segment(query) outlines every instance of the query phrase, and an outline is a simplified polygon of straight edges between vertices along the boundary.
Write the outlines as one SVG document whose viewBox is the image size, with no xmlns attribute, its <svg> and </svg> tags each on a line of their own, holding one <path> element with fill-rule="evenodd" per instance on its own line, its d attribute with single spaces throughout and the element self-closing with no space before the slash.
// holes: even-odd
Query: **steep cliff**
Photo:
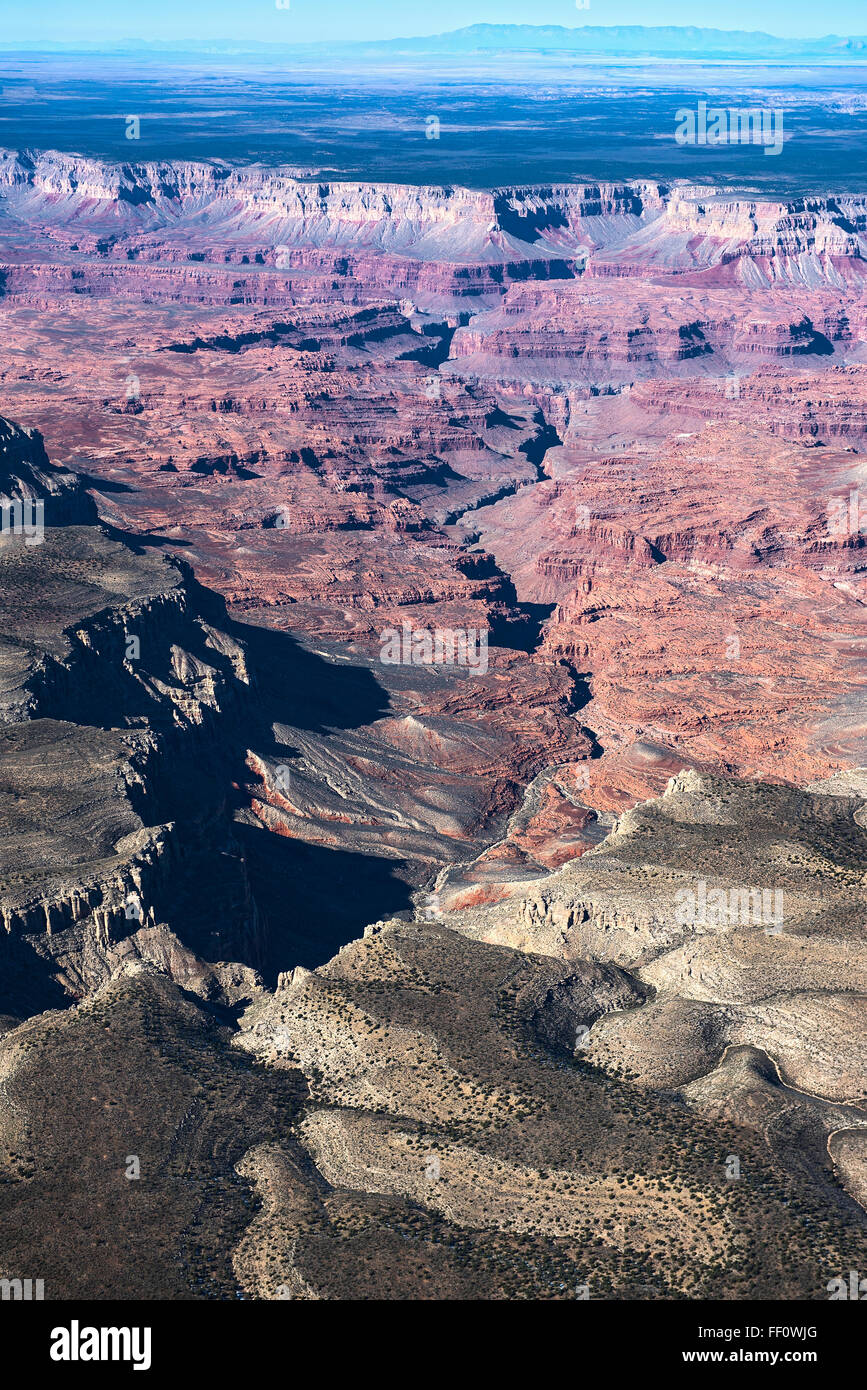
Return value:
<svg viewBox="0 0 867 1390">
<path fill-rule="evenodd" d="M 183 978 L 217 988 L 217 976 L 188 949 L 193 944 L 213 960 L 234 956 L 254 960 L 261 948 L 260 929 L 238 849 L 234 849 L 235 872 L 219 876 L 224 902 L 203 933 L 202 912 L 177 915 L 199 858 L 220 843 L 232 854 L 230 823 L 220 811 L 226 792 L 222 768 L 230 762 L 236 736 L 229 731 L 248 683 L 242 647 L 205 620 L 192 576 L 183 564 L 111 538 L 95 521 L 95 507 L 77 477 L 48 463 L 39 435 L 1 421 L 0 468 L 10 494 L 43 503 L 48 527 L 38 536 L 10 529 L 0 545 L 0 718 L 4 779 L 0 908 L 12 974 L 4 979 L 5 1012 L 14 1014 L 27 996 L 53 999 L 57 984 L 76 997 L 95 985 L 124 954 L 177 958 Z M 23 1001 L 17 995 L 29 952 L 32 976 Z M 207 914 L 219 899 L 212 883 L 202 896 Z M 173 937 L 172 925 L 180 928 L 188 948 Z"/>
</svg>

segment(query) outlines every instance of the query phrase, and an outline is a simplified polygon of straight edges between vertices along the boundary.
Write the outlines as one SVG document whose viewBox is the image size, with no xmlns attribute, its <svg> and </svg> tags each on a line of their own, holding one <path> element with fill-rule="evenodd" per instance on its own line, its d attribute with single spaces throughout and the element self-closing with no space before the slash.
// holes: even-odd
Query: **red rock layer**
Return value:
<svg viewBox="0 0 867 1390">
<path fill-rule="evenodd" d="M 671 772 L 690 764 L 797 782 L 867 760 L 864 720 L 865 350 L 865 199 L 781 203 L 648 185 L 496 191 L 320 184 L 285 173 L 205 165 L 109 167 L 59 156 L 0 157 L 0 413 L 43 431 L 51 457 L 89 475 L 104 518 L 181 553 L 246 622 L 290 630 L 334 661 L 367 662 L 392 703 L 351 747 L 332 745 L 343 790 L 336 796 L 320 759 L 287 796 L 262 750 L 251 750 L 250 806 L 271 829 L 319 844 L 376 847 L 436 864 L 472 858 L 449 892 L 491 894 L 516 865 L 555 866 L 599 838 L 589 807 L 604 814 L 660 789 Z M 407 621 L 413 629 L 490 629 L 490 669 L 473 677 L 380 665 L 380 633 Z"/>
</svg>

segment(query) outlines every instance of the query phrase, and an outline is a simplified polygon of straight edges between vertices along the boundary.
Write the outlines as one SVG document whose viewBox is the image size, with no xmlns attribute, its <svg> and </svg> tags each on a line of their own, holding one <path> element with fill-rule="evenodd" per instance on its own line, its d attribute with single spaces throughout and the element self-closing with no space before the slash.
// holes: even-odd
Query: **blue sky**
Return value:
<svg viewBox="0 0 867 1390">
<path fill-rule="evenodd" d="M 370 39 L 439 33 L 476 22 L 558 24 L 570 27 L 583 24 L 673 24 L 755 30 L 793 37 L 866 33 L 867 7 L 862 0 L 767 0 L 727 0 L 726 5 L 700 7 L 692 0 L 590 0 L 590 9 L 578 11 L 573 0 L 435 0 L 297 0 L 290 0 L 291 9 L 278 9 L 274 0 L 28 0 L 0 0 L 0 41 L 100 39 L 196 39 L 239 38 L 281 42 L 299 42 L 340 38 Z"/>
</svg>

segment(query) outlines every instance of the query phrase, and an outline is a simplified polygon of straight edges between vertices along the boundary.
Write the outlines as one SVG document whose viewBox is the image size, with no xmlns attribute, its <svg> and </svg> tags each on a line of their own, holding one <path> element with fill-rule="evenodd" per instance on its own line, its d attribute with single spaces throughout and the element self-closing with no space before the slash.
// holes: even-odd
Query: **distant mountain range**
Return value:
<svg viewBox="0 0 867 1390">
<path fill-rule="evenodd" d="M 753 61 L 779 59 L 839 61 L 863 60 L 867 55 L 867 37 L 828 36 L 813 38 L 783 38 L 760 32 L 736 31 L 692 27 L 592 26 L 581 27 L 477 24 L 451 32 L 430 36 L 373 41 L 348 41 L 283 45 L 250 40 L 199 40 L 56 43 L 41 41 L 0 43 L 0 50 L 40 52 L 168 55 L 172 54 L 281 56 L 296 53 L 307 57 L 331 55 L 343 59 L 405 54 L 413 57 L 453 55 L 535 53 L 574 54 L 578 57 L 634 57 L 739 59 Z"/>
<path fill-rule="evenodd" d="M 589 26 L 570 28 L 555 26 L 477 24 L 456 31 L 432 37 L 393 40 L 378 47 L 410 52 L 445 52 L 466 53 L 482 50 L 507 51 L 553 51 L 592 55 L 780 57 L 794 56 L 849 57 L 855 54 L 867 55 L 867 38 L 829 36 L 815 39 L 785 39 L 759 32 L 733 31 L 691 27 Z"/>
</svg>

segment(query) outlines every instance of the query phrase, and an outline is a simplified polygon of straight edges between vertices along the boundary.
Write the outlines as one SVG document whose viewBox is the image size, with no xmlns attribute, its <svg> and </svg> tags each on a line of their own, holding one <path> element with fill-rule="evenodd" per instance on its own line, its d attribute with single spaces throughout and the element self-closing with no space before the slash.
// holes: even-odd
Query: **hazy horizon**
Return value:
<svg viewBox="0 0 867 1390">
<path fill-rule="evenodd" d="M 475 0 L 468 6 L 460 0 L 446 0 L 437 8 L 437 21 L 432 23 L 427 10 L 417 6 L 417 12 L 392 0 L 374 0 L 362 12 L 347 0 L 326 0 L 313 6 L 309 0 L 275 0 L 257 13 L 247 12 L 239 22 L 237 7 L 225 0 L 186 0 L 182 7 L 167 0 L 152 0 L 145 16 L 134 18 L 106 0 L 84 0 L 72 12 L 58 0 L 45 0 L 38 8 L 4 14 L 9 0 L 3 0 L 3 47 L 151 43 L 176 45 L 258 43 L 277 45 L 342 42 L 396 42 L 418 38 L 436 38 L 479 25 L 503 26 L 526 25 L 541 29 L 678 29 L 722 33 L 764 35 L 783 40 L 819 40 L 861 37 L 865 31 L 864 7 L 848 0 L 834 0 L 822 9 L 822 23 L 817 22 L 816 9 L 801 0 L 776 0 L 763 7 L 763 24 L 756 26 L 754 7 L 743 0 L 728 5 L 724 22 L 696 25 L 694 7 L 685 0 L 660 0 L 648 16 L 646 5 L 626 0 L 606 4 L 602 21 L 593 8 L 572 9 L 560 0 L 530 5 L 524 0 Z"/>
</svg>

